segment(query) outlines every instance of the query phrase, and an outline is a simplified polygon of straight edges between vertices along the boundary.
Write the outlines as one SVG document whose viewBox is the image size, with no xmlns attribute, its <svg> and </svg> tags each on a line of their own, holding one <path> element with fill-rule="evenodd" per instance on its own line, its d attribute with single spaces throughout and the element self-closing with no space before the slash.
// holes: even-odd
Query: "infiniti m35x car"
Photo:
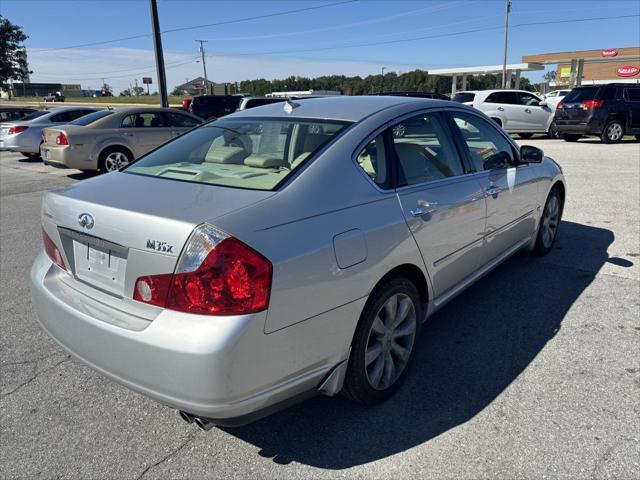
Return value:
<svg viewBox="0 0 640 480">
<path fill-rule="evenodd" d="M 190 131 L 115 172 L 47 193 L 42 201 L 44 250 L 36 259 L 30 274 L 34 301 L 42 327 L 69 352 L 108 377 L 180 411 L 183 418 L 204 428 L 245 423 L 312 393 L 342 394 L 359 403 L 372 404 L 388 398 L 400 385 L 412 363 L 422 322 L 456 295 L 519 249 L 545 254 L 553 247 L 563 210 L 566 189 L 560 167 L 535 147 L 519 147 L 493 122 L 477 110 L 451 102 L 406 97 L 374 96 L 323 98 L 269 105 L 236 113 Z M 403 126 L 403 136 L 392 134 L 397 125 Z"/>
</svg>

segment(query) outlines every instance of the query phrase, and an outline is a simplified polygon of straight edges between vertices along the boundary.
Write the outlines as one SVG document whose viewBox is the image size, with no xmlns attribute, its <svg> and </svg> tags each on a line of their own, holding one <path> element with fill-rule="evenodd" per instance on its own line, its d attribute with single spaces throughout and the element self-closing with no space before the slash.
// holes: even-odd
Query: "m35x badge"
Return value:
<svg viewBox="0 0 640 480">
<path fill-rule="evenodd" d="M 169 245 L 167 242 L 156 240 L 147 240 L 146 248 L 165 253 L 173 253 L 173 245 Z"/>
</svg>

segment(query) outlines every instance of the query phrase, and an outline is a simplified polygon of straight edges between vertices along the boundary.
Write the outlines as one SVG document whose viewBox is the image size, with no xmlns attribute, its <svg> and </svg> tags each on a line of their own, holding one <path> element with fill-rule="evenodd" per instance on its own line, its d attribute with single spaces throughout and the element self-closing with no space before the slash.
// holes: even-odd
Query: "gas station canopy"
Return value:
<svg viewBox="0 0 640 480">
<path fill-rule="evenodd" d="M 457 90 L 458 77 L 462 78 L 462 90 L 466 90 L 467 86 L 467 77 L 470 75 L 501 74 L 503 70 L 503 65 L 495 65 L 493 66 L 487 66 L 467 67 L 440 69 L 429 69 L 428 74 L 433 75 L 448 76 L 452 76 L 452 88 L 451 93 L 455 94 Z M 521 71 L 535 71 L 544 70 L 544 65 L 537 63 L 519 63 L 517 64 L 506 64 L 507 85 L 510 85 L 513 74 L 515 74 L 515 88 L 519 89 Z"/>
</svg>

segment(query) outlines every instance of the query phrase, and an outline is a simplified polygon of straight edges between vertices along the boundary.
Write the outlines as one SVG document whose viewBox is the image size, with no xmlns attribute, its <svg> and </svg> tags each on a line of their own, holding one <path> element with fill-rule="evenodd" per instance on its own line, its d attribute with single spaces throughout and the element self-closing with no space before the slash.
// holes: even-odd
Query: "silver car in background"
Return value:
<svg viewBox="0 0 640 480">
<path fill-rule="evenodd" d="M 63 108 L 55 108 L 35 112 L 18 121 L 3 123 L 0 126 L 0 151 L 8 151 L 17 152 L 28 158 L 37 158 L 40 154 L 39 148 L 42 141 L 42 132 L 44 128 L 53 126 L 66 124 L 75 120 L 83 116 L 98 111 L 94 108 L 82 107 L 65 107 Z"/>
<path fill-rule="evenodd" d="M 203 120 L 186 112 L 171 108 L 142 108 L 138 107 L 99 111 L 81 118 L 61 128 L 49 128 L 44 130 L 41 148 L 41 155 L 46 165 L 84 170 L 98 170 L 109 172 L 117 170 L 149 151 L 201 124 Z"/>
<path fill-rule="evenodd" d="M 358 403 L 371 404 L 387 399 L 400 385 L 412 361 L 422 322 L 475 281 L 522 248 L 543 256 L 553 248 L 566 194 L 561 168 L 535 147 L 518 147 L 497 125 L 477 110 L 447 101 L 385 96 L 321 98 L 260 107 L 233 114 L 189 132 L 117 172 L 91 179 L 46 194 L 43 201 L 44 250 L 36 259 L 31 272 L 31 286 L 37 314 L 44 329 L 69 352 L 108 377 L 180 411 L 183 418 L 204 428 L 248 422 L 295 400 L 317 393 L 334 395 L 340 392 Z M 400 124 L 404 134 L 393 136 Z"/>
</svg>

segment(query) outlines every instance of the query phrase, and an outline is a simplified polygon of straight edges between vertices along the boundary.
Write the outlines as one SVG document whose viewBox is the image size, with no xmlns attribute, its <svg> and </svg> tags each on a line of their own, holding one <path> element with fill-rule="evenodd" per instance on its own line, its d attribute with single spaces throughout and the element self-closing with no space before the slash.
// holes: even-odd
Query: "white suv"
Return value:
<svg viewBox="0 0 640 480">
<path fill-rule="evenodd" d="M 502 128 L 511 133 L 517 133 L 522 138 L 529 138 L 535 133 L 550 133 L 554 112 L 545 101 L 528 91 L 516 90 L 484 90 L 480 91 L 465 91 L 456 93 L 451 100 L 472 106 L 481 111 L 498 123 Z"/>
</svg>

